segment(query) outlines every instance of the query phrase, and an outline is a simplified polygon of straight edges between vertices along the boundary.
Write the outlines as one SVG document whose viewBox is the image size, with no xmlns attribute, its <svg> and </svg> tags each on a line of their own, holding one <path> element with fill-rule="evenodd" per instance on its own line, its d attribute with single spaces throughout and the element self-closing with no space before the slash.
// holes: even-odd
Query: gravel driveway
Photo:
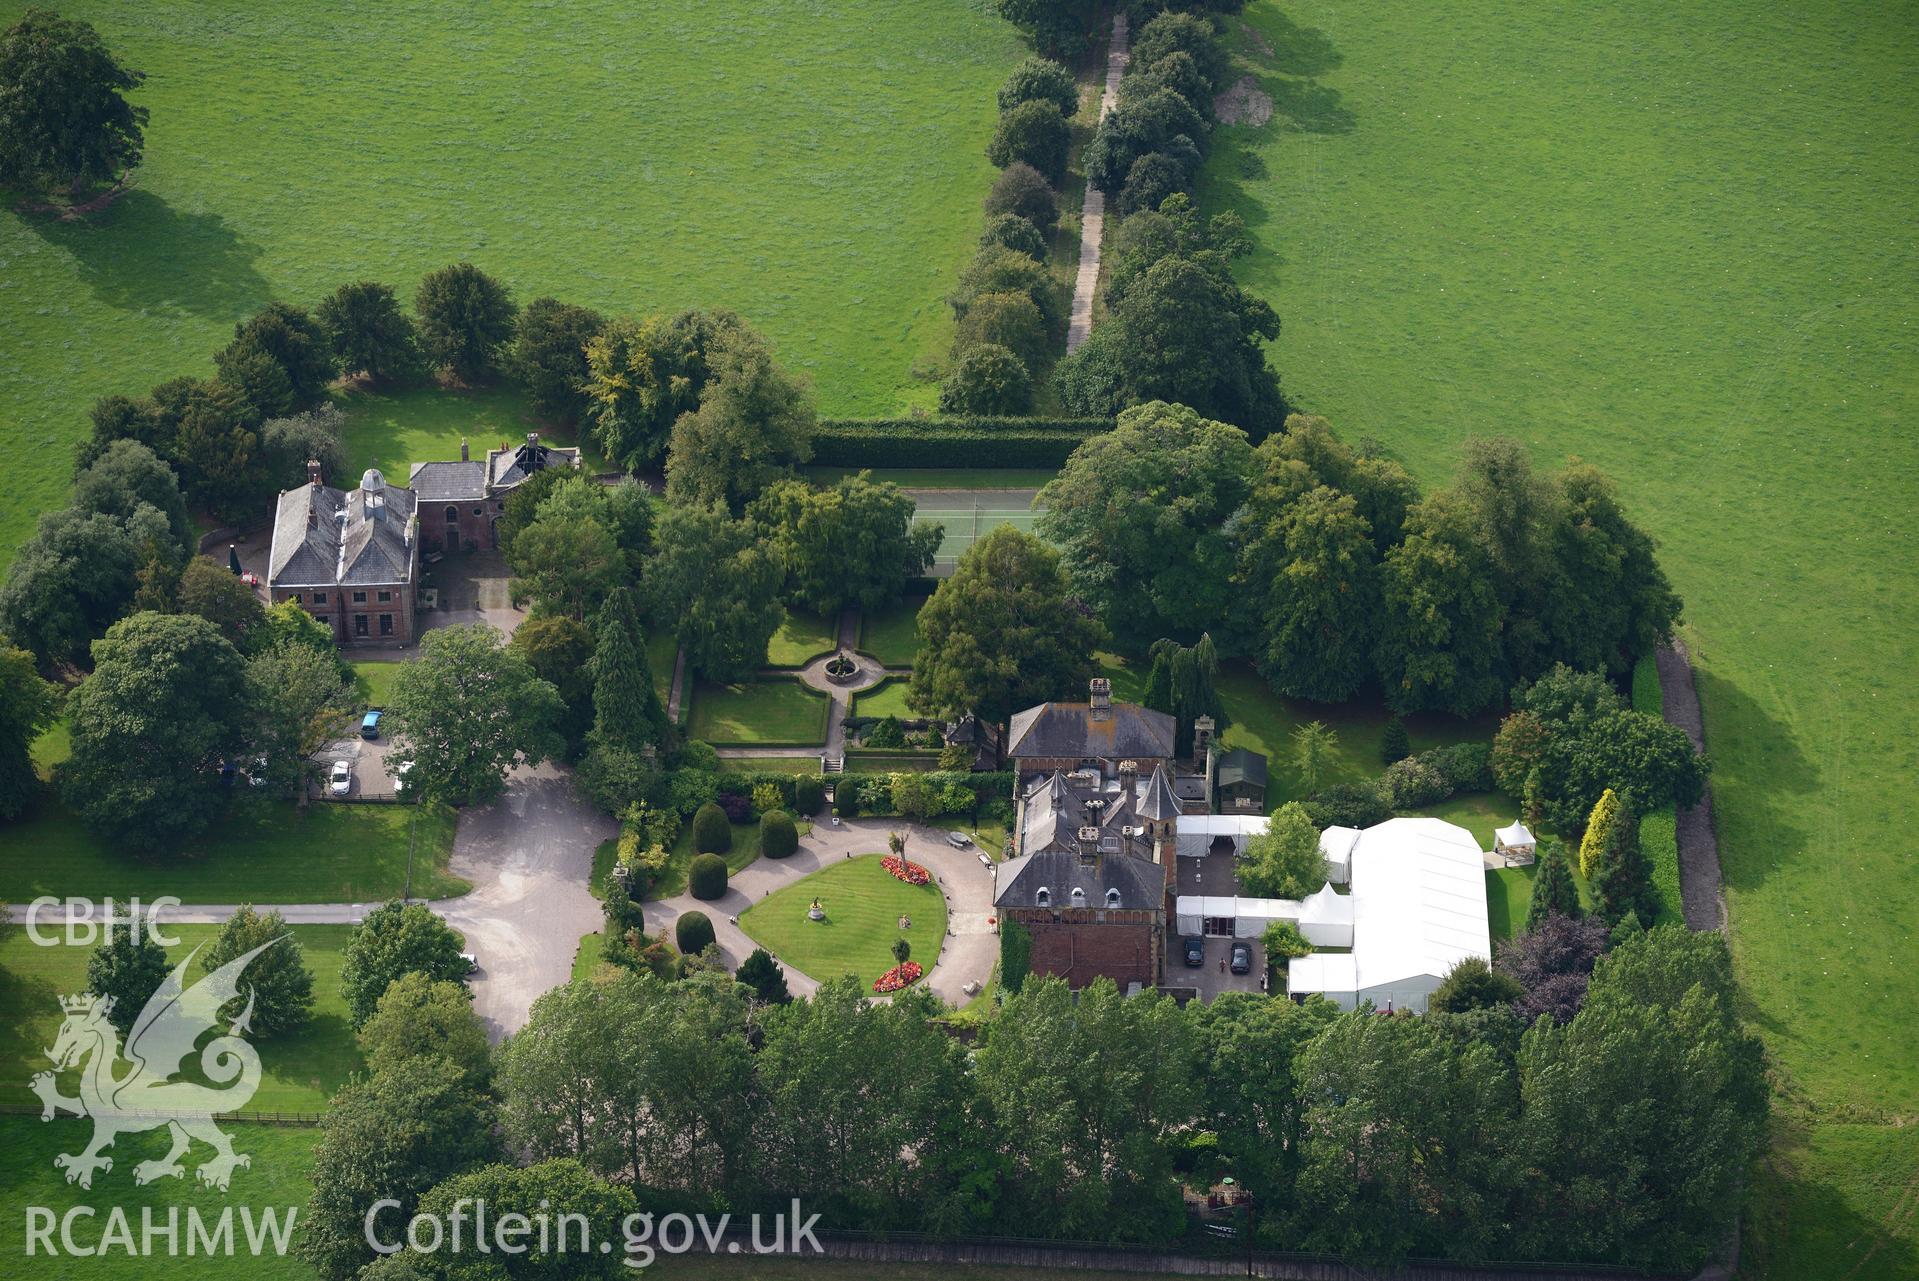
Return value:
<svg viewBox="0 0 1919 1281">
<path fill-rule="evenodd" d="M 495 1041 L 524 1025 L 534 999 L 548 990 L 568 983 L 580 938 L 601 928 L 604 911 L 588 890 L 593 852 L 599 843 L 618 834 L 615 822 L 576 797 L 570 779 L 557 768 L 547 765 L 513 772 L 504 796 L 489 807 L 462 812 L 451 859 L 451 872 L 472 882 L 474 889 L 462 897 L 431 902 L 432 909 L 464 934 L 481 967 L 472 982 L 475 1007 Z"/>
</svg>

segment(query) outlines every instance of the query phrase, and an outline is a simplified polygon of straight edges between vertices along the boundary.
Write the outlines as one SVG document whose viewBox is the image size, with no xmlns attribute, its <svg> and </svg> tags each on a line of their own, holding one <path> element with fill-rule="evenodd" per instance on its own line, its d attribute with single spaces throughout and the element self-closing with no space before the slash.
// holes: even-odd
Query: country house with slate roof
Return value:
<svg viewBox="0 0 1919 1281">
<path fill-rule="evenodd" d="M 421 541 L 424 552 L 470 551 L 498 547 L 497 526 L 507 495 L 537 472 L 553 467 L 574 470 L 582 463 L 579 448 L 544 445 L 537 432 L 528 434 L 522 445 L 489 450 L 483 460 L 471 460 L 466 441 L 462 440 L 460 460 L 414 463 L 410 469 L 409 484 L 417 496 L 421 514 Z"/>
<path fill-rule="evenodd" d="M 1125 988 L 1158 986 L 1165 954 L 1178 822 L 1183 809 L 1175 778 L 1175 721 L 1165 713 L 1111 700 L 1110 682 L 1096 677 L 1086 702 L 1055 702 L 1024 710 L 1010 719 L 1008 748 L 1019 783 L 1014 857 L 995 868 L 995 907 L 1001 921 L 1017 922 L 1030 936 L 1029 969 L 1032 974 L 1061 976 L 1076 990 L 1103 976 Z"/>
<path fill-rule="evenodd" d="M 415 494 L 409 489 L 388 484 L 379 469 L 367 469 L 358 488 L 346 492 L 324 484 L 318 463 L 309 463 L 309 483 L 282 493 L 277 500 L 268 568 L 268 585 L 272 602 L 293 601 L 329 625 L 337 643 L 408 644 L 415 636 L 415 600 L 420 552 Z"/>
</svg>

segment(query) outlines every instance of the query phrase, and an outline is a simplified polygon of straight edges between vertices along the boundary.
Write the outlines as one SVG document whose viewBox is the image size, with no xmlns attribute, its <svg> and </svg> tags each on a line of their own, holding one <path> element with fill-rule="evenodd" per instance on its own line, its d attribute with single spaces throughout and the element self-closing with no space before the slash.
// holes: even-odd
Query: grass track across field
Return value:
<svg viewBox="0 0 1919 1281">
<path fill-rule="evenodd" d="M 730 307 L 767 332 L 785 365 L 812 378 L 823 413 L 884 415 L 931 403 L 936 388 L 911 373 L 943 366 L 953 327 L 944 298 L 975 249 L 998 84 L 1023 52 L 1017 33 L 984 5 L 887 0 L 827 7 L 790 0 L 744 7 L 655 0 L 637 20 L 631 5 L 594 0 L 554 8 L 464 9 L 407 0 L 364 11 L 311 0 L 257 6 L 165 0 L 138 6 L 74 0 L 61 13 L 93 22 L 114 51 L 149 77 L 135 99 L 152 112 L 136 187 L 100 215 L 68 224 L 0 209 L 0 437 L 18 459 L 0 521 L 0 562 L 63 497 L 90 403 L 183 374 L 207 375 L 237 321 L 273 297 L 309 304 L 342 282 L 374 277 L 410 297 L 422 273 L 463 257 L 502 277 L 521 303 L 546 293 L 611 312 Z M 528 429 L 517 406 L 482 392 L 468 421 L 420 419 L 414 405 L 368 406 L 355 430 L 351 467 L 404 464 L 429 440 L 440 451 L 470 426 L 475 448 Z M 27 4 L 0 0 L 0 26 L 12 25 Z"/>
<path fill-rule="evenodd" d="M 1910 516 L 1919 440 L 1919 254 L 1908 195 L 1919 183 L 1911 82 L 1919 39 L 1909 8 L 1851 0 L 1816 0 L 1758 21 L 1732 0 L 1680 5 L 1621 0 L 1578 6 L 1254 0 L 1231 26 L 1245 66 L 1279 108 L 1268 126 L 1219 129 L 1199 203 L 1243 214 L 1259 245 L 1240 278 L 1279 309 L 1285 325 L 1271 352 L 1292 400 L 1353 440 L 1374 438 L 1431 486 L 1450 476 L 1464 437 L 1497 430 L 1527 441 L 1542 467 L 1579 454 L 1611 473 L 1632 513 L 1661 541 L 1661 558 L 1682 597 L 1704 707 L 1735 960 L 1800 1142 L 1780 1144 L 1748 1223 L 1745 1276 L 1876 1279 L 1919 1273 L 1919 1217 L 1910 1212 L 1919 1061 L 1910 1051 L 1919 973 L 1910 962 L 1919 883 L 1911 874 L 1909 828 L 1919 714 L 1919 563 L 1911 554 Z"/>
</svg>

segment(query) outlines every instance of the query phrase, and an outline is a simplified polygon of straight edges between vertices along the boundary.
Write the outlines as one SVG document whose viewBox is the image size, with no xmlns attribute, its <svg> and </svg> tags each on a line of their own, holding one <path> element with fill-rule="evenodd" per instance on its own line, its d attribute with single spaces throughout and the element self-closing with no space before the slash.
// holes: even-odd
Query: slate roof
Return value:
<svg viewBox="0 0 1919 1281">
<path fill-rule="evenodd" d="M 1119 889 L 1119 907 L 1146 911 L 1164 906 L 1165 870 L 1151 861 L 1127 856 L 1108 856 L 1083 864 L 1075 852 L 1059 850 L 1028 853 L 995 866 L 995 903 L 997 907 L 1037 906 L 1037 892 L 1042 886 L 1050 890 L 1050 905 L 1059 909 L 1072 906 L 1071 890 L 1084 889 L 1088 908 L 1105 908 L 1108 889 Z"/>
<path fill-rule="evenodd" d="M 364 479 L 362 488 L 346 491 L 312 483 L 283 492 L 277 501 L 269 564 L 269 581 L 274 587 L 405 584 L 411 580 L 413 551 L 408 528 L 417 506 L 412 490 L 379 484 L 379 498 L 369 505 Z M 370 471 L 365 479 L 378 479 L 378 473 Z"/>
<path fill-rule="evenodd" d="M 488 451 L 486 481 L 489 491 L 510 489 L 522 483 L 537 471 L 554 466 L 571 469 L 578 466 L 580 452 L 577 448 L 548 446 L 535 439 L 530 439 L 516 448 Z"/>
<path fill-rule="evenodd" d="M 1237 748 L 1223 754 L 1219 759 L 1216 776 L 1217 784 L 1222 787 L 1240 784 L 1246 784 L 1264 788 L 1268 781 L 1268 769 L 1267 758 L 1263 755 L 1244 748 Z"/>
<path fill-rule="evenodd" d="M 1133 758 L 1171 758 L 1174 754 L 1176 726 L 1173 716 L 1128 703 L 1112 702 L 1108 719 L 1093 720 L 1090 702 L 1050 702 L 1017 713 L 1011 718 L 1008 754 L 1014 758 L 1081 758 L 1115 760 Z"/>
<path fill-rule="evenodd" d="M 1138 813 L 1149 819 L 1177 818 L 1182 812 L 1182 807 L 1164 766 L 1159 764 L 1155 769 L 1138 804 Z"/>
<path fill-rule="evenodd" d="M 413 464 L 408 483 L 421 503 L 476 501 L 486 496 L 486 465 L 478 461 L 437 461 Z"/>
</svg>

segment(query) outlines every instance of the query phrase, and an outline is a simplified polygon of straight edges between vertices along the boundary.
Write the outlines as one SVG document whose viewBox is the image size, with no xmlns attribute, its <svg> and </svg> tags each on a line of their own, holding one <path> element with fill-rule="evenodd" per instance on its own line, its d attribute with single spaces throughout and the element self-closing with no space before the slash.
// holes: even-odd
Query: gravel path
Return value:
<svg viewBox="0 0 1919 1281">
<path fill-rule="evenodd" d="M 784 859 L 758 859 L 731 877 L 726 895 L 706 902 L 686 895 L 641 904 L 648 932 L 671 926 L 682 912 L 697 910 L 707 914 L 728 965 L 735 968 L 758 946 L 737 926 L 737 917 L 766 896 L 849 856 L 886 853 L 888 832 L 903 829 L 907 835 L 907 856 L 933 873 L 946 901 L 948 920 L 939 960 L 925 981 L 948 1004 L 961 1005 L 972 998 L 965 990 L 967 983 L 986 984 L 998 955 L 998 939 L 991 922 L 993 873 L 980 863 L 976 848 L 956 849 L 946 843 L 943 830 L 878 821 L 848 820 L 836 825 L 824 818 L 801 841 L 797 853 Z M 812 995 L 821 976 L 808 976 L 780 957 L 790 990 L 796 996 Z"/>
<path fill-rule="evenodd" d="M 1679 849 L 1683 916 L 1688 926 L 1695 931 L 1725 930 L 1728 918 L 1712 810 L 1710 786 L 1698 805 L 1677 814 L 1677 841 Z M 1672 646 L 1657 649 L 1655 656 L 1666 720 L 1686 731 L 1696 750 L 1704 751 L 1703 718 L 1690 662 L 1682 641 L 1675 641 Z"/>
<path fill-rule="evenodd" d="M 1088 181 L 1081 214 L 1081 248 L 1071 308 L 1066 347 L 1068 353 L 1078 350 L 1091 332 L 1093 299 L 1099 278 L 1104 219 L 1105 194 Z M 1127 17 L 1123 11 L 1115 14 L 1109 46 L 1106 77 L 1097 117 L 1102 120 L 1116 105 L 1120 84 L 1130 59 Z"/>
</svg>

